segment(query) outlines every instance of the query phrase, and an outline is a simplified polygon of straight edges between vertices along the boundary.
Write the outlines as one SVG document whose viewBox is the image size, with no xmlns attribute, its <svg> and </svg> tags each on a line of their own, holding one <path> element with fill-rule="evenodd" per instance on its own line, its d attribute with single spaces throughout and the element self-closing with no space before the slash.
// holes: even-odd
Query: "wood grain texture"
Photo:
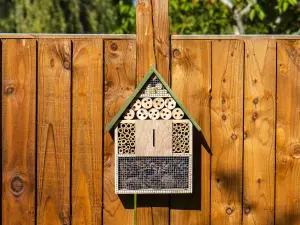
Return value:
<svg viewBox="0 0 300 225">
<path fill-rule="evenodd" d="M 138 84 L 149 70 L 151 65 L 154 65 L 158 71 L 163 77 L 168 84 L 169 82 L 169 50 L 170 46 L 169 29 L 169 0 L 137 0 L 136 5 L 136 29 L 137 51 L 137 68 Z"/>
<path fill-rule="evenodd" d="M 137 84 L 139 83 L 150 69 L 151 65 L 154 65 L 167 83 L 170 84 L 169 57 L 170 40 L 169 35 L 169 17 L 168 13 L 169 9 L 169 0 L 137 0 L 136 5 L 136 24 L 137 56 Z M 149 197 L 139 195 L 138 199 L 137 218 L 137 224 L 148 225 L 148 224 L 155 225 L 165 225 L 169 224 L 169 195 Z"/>
<path fill-rule="evenodd" d="M 211 41 L 194 41 L 174 40 L 172 43 L 172 89 L 197 122 L 201 126 L 203 135 L 208 145 L 210 145 L 210 101 L 211 79 Z M 183 196 L 177 195 L 171 196 L 171 201 L 170 224 L 175 225 L 187 224 L 188 225 L 196 224 L 203 225 L 209 224 L 210 212 L 210 156 L 205 149 L 199 135 L 196 131 L 194 135 L 193 154 L 194 167 L 193 171 L 194 181 L 193 194 Z"/>
<path fill-rule="evenodd" d="M 232 224 L 232 225 L 241 224 L 242 212 L 242 172 L 243 138 L 243 75 L 244 41 L 224 40 L 226 41 L 212 41 L 212 109 L 211 113 L 212 125 L 211 129 L 212 137 L 212 176 L 211 180 L 212 208 L 211 222 L 213 225 Z"/>
<path fill-rule="evenodd" d="M 66 225 L 70 224 L 70 128 L 71 84 L 71 60 L 70 56 L 71 52 L 71 42 L 67 40 L 46 40 L 38 40 L 38 127 L 38 148 L 37 171 L 38 175 L 37 218 L 37 224 L 42 225 L 52 225 L 61 224 Z"/>
<path fill-rule="evenodd" d="M 196 35 L 172 35 L 171 38 L 173 40 L 286 40 L 290 39 L 295 40 L 300 39 L 300 35 L 200 35 L 194 34 Z"/>
<path fill-rule="evenodd" d="M 135 34 L 63 34 L 55 33 L 57 34 L 45 33 L 0 33 L 0 39 L 73 39 L 107 39 L 116 39 L 127 40 L 131 39 L 135 40 L 136 36 Z"/>
<path fill-rule="evenodd" d="M 244 193 L 243 216 L 243 224 L 252 225 L 260 224 L 269 225 L 274 224 L 274 199 L 275 185 L 274 181 L 275 173 L 275 115 L 276 61 L 276 40 L 247 40 L 245 43 L 245 60 L 244 116 Z"/>
<path fill-rule="evenodd" d="M 277 41 L 277 71 L 278 75 L 277 80 L 277 119 L 276 142 L 276 224 L 281 225 L 285 224 L 298 225 L 300 224 L 300 145 L 300 128 L 299 124 L 300 118 L 300 40 L 296 41 Z"/>
<path fill-rule="evenodd" d="M 136 145 L 135 156 L 172 156 L 172 120 L 136 120 Z"/>
<path fill-rule="evenodd" d="M 103 125 L 102 121 L 103 101 L 103 70 L 102 66 L 103 58 L 103 45 L 102 40 L 73 40 L 72 89 L 72 224 L 75 225 L 102 225 L 102 155 L 103 151 L 102 146 L 102 133 Z"/>
<path fill-rule="evenodd" d="M 8 225 L 12 224 L 29 225 L 34 225 L 35 209 L 35 161 L 36 129 L 35 123 L 36 113 L 36 41 L 23 39 L 13 40 L 3 40 L 2 45 L 2 225 Z"/>
<path fill-rule="evenodd" d="M 104 41 L 105 59 L 104 57 L 105 67 L 104 74 L 105 78 L 104 107 L 104 127 L 106 127 L 114 116 L 120 109 L 128 97 L 133 91 L 135 87 L 136 81 L 136 45 L 135 41 L 120 40 Z M 129 207 L 133 208 L 133 200 L 133 196 L 126 196 L 132 200 L 129 204 L 128 202 L 123 199 L 123 203 L 117 194 L 115 194 L 115 170 L 114 166 L 115 162 L 114 142 L 111 133 L 106 132 L 104 136 L 104 170 L 103 199 L 104 203 L 103 222 L 106 225 L 126 224 L 130 225 L 133 224 L 133 210 L 127 208 L 127 202 Z"/>
</svg>

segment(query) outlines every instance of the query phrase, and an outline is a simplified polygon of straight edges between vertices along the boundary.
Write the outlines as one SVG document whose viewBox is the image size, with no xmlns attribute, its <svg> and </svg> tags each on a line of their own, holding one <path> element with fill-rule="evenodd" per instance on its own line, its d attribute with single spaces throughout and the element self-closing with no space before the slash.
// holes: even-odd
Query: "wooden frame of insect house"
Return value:
<svg viewBox="0 0 300 225">
<path fill-rule="evenodd" d="M 107 127 L 108 132 L 114 128 L 115 152 L 115 192 L 118 194 L 151 194 L 188 193 L 192 193 L 193 161 L 193 127 L 200 131 L 200 127 L 191 116 L 180 101 L 176 97 L 170 88 L 156 69 L 152 66 L 149 72 L 110 123 Z"/>
</svg>

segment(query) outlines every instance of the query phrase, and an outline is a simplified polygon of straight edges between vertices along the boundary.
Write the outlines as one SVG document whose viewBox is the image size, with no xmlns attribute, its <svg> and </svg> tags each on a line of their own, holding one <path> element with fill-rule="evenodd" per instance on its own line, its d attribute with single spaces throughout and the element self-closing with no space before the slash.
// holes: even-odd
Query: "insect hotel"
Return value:
<svg viewBox="0 0 300 225">
<path fill-rule="evenodd" d="M 115 192 L 118 194 L 131 194 L 184 193 L 192 193 L 192 166 L 193 156 L 192 141 L 193 127 L 200 130 L 199 126 L 180 102 L 155 68 L 152 66 L 149 72 L 110 123 L 106 129 L 109 131 L 114 128 L 115 152 Z"/>
</svg>

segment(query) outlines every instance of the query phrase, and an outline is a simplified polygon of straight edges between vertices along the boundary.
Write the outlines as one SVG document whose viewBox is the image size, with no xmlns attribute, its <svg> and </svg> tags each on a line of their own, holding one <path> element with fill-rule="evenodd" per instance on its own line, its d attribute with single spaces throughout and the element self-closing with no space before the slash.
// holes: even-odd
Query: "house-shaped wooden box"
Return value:
<svg viewBox="0 0 300 225">
<path fill-rule="evenodd" d="M 199 126 L 175 95 L 155 68 L 152 66 L 149 72 L 126 102 L 107 127 L 108 132 L 114 129 L 115 151 L 115 192 L 118 194 L 146 194 L 192 193 L 193 132 L 193 128 L 200 130 Z"/>
</svg>

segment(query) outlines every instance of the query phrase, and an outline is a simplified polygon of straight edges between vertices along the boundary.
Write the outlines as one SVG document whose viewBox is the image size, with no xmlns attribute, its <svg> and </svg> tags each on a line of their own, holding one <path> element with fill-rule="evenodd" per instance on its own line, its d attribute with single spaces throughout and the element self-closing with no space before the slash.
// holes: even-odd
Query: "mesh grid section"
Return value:
<svg viewBox="0 0 300 225">
<path fill-rule="evenodd" d="M 119 124 L 118 133 L 118 153 L 121 154 L 135 154 L 135 131 L 136 133 L 135 123 L 121 123 Z"/>
<path fill-rule="evenodd" d="M 171 96 L 160 81 L 154 74 L 152 77 L 150 77 L 147 83 L 143 89 L 142 88 L 140 98 L 145 97 L 171 97 Z"/>
<path fill-rule="evenodd" d="M 185 190 L 185 192 L 191 192 L 191 159 L 189 156 L 175 157 L 122 157 L 118 156 L 118 166 L 117 191 L 126 193 L 126 191 L 130 191 L 151 192 L 155 193 L 164 190 L 170 190 L 174 189 L 181 190 Z"/>
<path fill-rule="evenodd" d="M 177 123 L 173 123 L 172 126 L 172 152 L 175 153 L 189 153 L 190 147 L 190 135 L 191 135 L 189 123 L 187 122 L 179 122 Z"/>
</svg>

